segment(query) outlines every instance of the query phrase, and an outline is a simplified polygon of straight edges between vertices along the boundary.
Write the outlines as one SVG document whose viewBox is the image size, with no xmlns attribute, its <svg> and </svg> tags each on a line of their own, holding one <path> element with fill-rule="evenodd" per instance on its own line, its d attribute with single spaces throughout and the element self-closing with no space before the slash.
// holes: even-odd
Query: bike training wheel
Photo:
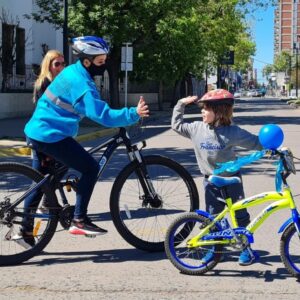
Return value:
<svg viewBox="0 0 300 300">
<path fill-rule="evenodd" d="M 24 214 L 24 201 L 17 205 L 12 212 L 7 221 L 4 219 L 8 216 L 3 213 L 6 207 L 13 203 L 28 191 L 30 187 L 39 182 L 44 178 L 40 173 L 30 167 L 23 164 L 15 163 L 6 163 L 0 163 L 0 265 L 12 265 L 21 263 L 40 253 L 50 241 L 55 232 L 58 220 L 57 216 L 57 212 L 54 208 L 54 203 L 56 203 L 56 196 L 46 184 L 39 189 L 42 197 L 47 197 L 47 202 L 49 205 L 48 211 L 40 212 L 36 210 L 28 212 L 27 216 L 33 220 L 33 234 L 34 238 L 31 237 L 31 246 L 19 235 L 20 229 Z"/>
<path fill-rule="evenodd" d="M 294 223 L 291 223 L 284 231 L 281 237 L 280 246 L 280 253 L 281 259 L 283 263 L 291 275 L 298 277 L 300 277 L 300 237 L 297 232 Z"/>
<path fill-rule="evenodd" d="M 194 181 L 190 174 L 181 165 L 174 161 L 165 157 L 157 155 L 145 156 L 144 159 L 149 176 L 156 192 L 161 200 L 162 206 L 155 208 L 149 204 L 145 204 L 145 200 L 144 193 L 136 174 L 137 162 L 132 162 L 123 169 L 114 182 L 110 198 L 110 210 L 114 224 L 121 236 L 130 244 L 139 249 L 147 251 L 163 251 L 165 235 L 167 229 L 176 216 L 183 212 L 193 211 L 199 208 L 199 195 Z"/>
<path fill-rule="evenodd" d="M 192 247 L 188 246 L 187 242 L 198 234 L 200 230 L 210 223 L 209 219 L 196 213 L 184 213 L 172 222 L 167 232 L 165 242 L 165 251 L 167 256 L 174 266 L 184 274 L 193 275 L 197 275 L 205 273 L 216 266 L 220 259 L 223 246 L 221 245 L 212 245 L 200 247 Z"/>
</svg>

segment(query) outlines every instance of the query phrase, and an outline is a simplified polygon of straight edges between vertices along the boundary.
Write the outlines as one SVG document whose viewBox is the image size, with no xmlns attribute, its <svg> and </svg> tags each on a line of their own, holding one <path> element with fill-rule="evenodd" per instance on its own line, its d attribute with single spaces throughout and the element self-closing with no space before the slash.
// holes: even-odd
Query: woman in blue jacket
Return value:
<svg viewBox="0 0 300 300">
<path fill-rule="evenodd" d="M 25 133 L 29 142 L 35 150 L 45 153 L 63 164 L 80 172 L 81 176 L 78 182 L 74 218 L 68 231 L 73 234 L 86 234 L 101 235 L 108 231 L 93 224 L 87 216 L 87 208 L 96 180 L 99 169 L 98 162 L 73 138 L 78 134 L 79 121 L 85 116 L 107 127 L 117 127 L 126 126 L 136 123 L 140 118 L 149 116 L 149 109 L 142 96 L 136 107 L 117 109 L 111 109 L 108 104 L 101 99 L 94 82 L 93 77 L 100 73 L 106 60 L 109 48 L 104 39 L 93 36 L 85 36 L 74 38 L 72 47 L 74 52 L 79 58 L 77 62 L 65 68 L 48 87 L 38 102 L 33 115 L 25 127 Z M 25 241 L 30 244 L 35 243 L 32 234 L 33 222 L 26 222 L 21 229 L 21 233 Z M 26 199 L 25 208 L 33 207 L 33 199 Z"/>
</svg>

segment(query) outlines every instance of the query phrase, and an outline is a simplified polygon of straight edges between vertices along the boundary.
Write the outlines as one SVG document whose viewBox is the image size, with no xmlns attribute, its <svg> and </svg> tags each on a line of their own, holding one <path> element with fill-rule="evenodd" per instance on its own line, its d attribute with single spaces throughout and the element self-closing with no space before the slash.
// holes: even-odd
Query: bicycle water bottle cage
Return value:
<svg viewBox="0 0 300 300">
<path fill-rule="evenodd" d="M 241 181 L 240 177 L 223 177 L 214 175 L 210 175 L 212 176 L 209 176 L 208 181 L 218 187 L 222 187 L 227 186 L 232 184 L 241 183 Z"/>
</svg>

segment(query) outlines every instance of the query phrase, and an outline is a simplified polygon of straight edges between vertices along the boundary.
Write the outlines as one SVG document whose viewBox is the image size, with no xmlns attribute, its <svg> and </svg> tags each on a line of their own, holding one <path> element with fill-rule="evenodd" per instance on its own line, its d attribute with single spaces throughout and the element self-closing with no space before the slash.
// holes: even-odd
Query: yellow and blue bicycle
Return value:
<svg viewBox="0 0 300 300">
<path fill-rule="evenodd" d="M 270 192 L 266 192 L 232 203 L 232 199 L 228 195 L 226 190 L 229 185 L 240 182 L 240 177 L 223 177 L 215 175 L 211 175 L 208 179 L 210 183 L 220 188 L 226 204 L 223 211 L 215 216 L 201 210 L 195 212 L 182 214 L 174 220 L 168 229 L 165 242 L 165 248 L 167 256 L 176 268 L 183 273 L 193 275 L 203 274 L 215 267 L 220 260 L 225 246 L 227 251 L 240 251 L 247 248 L 251 252 L 250 244 L 254 242 L 254 232 L 263 224 L 265 220 L 275 212 L 282 209 L 291 209 L 291 217 L 279 228 L 279 233 L 282 233 L 280 244 L 280 258 L 291 275 L 300 277 L 300 216 L 293 197 L 291 189 L 287 182 L 287 178 L 291 173 L 295 174 L 294 156 L 288 148 L 282 148 L 281 150 L 261 151 L 256 152 L 248 156 L 240 158 L 235 161 L 224 163 L 214 172 L 219 174 L 225 171 L 236 171 L 242 166 L 257 160 L 265 156 L 277 159 L 277 169 L 275 179 L 276 187 L 276 191 Z M 265 203 L 272 202 L 257 215 L 246 228 L 238 227 L 236 216 L 236 211 Z M 206 260 L 208 252 L 212 252 L 214 254 L 209 256 L 211 260 Z"/>
</svg>

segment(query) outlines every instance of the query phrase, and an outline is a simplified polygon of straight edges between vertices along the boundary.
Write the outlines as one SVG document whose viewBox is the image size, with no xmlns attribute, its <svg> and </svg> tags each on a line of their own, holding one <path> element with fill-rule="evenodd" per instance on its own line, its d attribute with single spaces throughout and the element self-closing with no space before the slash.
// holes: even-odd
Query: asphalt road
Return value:
<svg viewBox="0 0 300 300">
<path fill-rule="evenodd" d="M 149 253 L 138 250 L 127 244 L 119 235 L 108 217 L 98 224 L 110 231 L 107 235 L 93 239 L 72 236 L 60 229 L 42 254 L 21 265 L 12 267 L 1 267 L 0 280 L 0 299 L 151 299 L 294 299 L 300 296 L 300 281 L 290 276 L 280 260 L 279 253 L 280 236 L 277 231 L 288 216 L 288 210 L 273 215 L 256 234 L 253 248 L 257 250 L 261 257 L 259 262 L 247 267 L 238 266 L 237 254 L 227 255 L 224 262 L 218 264 L 214 270 L 202 276 L 189 276 L 180 274 L 166 258 L 165 253 Z M 277 99 L 242 99 L 236 103 L 235 114 L 235 122 L 250 131 L 257 134 L 261 126 L 267 123 L 275 123 L 283 128 L 285 136 L 284 144 L 292 149 L 295 156 L 300 158 L 300 109 L 293 109 Z M 203 199 L 202 180 L 197 167 L 190 141 L 186 140 L 170 130 L 170 117 L 166 116 L 148 124 L 144 134 L 147 139 L 147 147 L 143 151 L 148 154 L 159 153 L 177 160 L 185 166 L 194 177 L 199 190 L 201 205 L 203 209 Z M 266 160 L 244 167 L 244 184 L 247 197 L 264 191 L 274 190 L 274 166 Z M 111 162 L 111 168 L 105 173 L 102 181 L 97 183 L 90 205 L 89 213 L 109 215 L 109 196 L 113 180 L 124 160 L 123 152 L 118 152 Z M 298 204 L 300 199 L 300 186 L 299 182 L 300 161 L 296 165 L 298 172 L 297 176 L 292 175 L 289 180 Z M 191 121 L 200 116 L 195 110 L 185 116 Z M 84 143 L 89 148 L 100 140 Z M 249 212 L 253 216 L 260 210 L 253 208 Z M 16 159 L 29 163 L 29 158 L 20 157 Z"/>
</svg>

